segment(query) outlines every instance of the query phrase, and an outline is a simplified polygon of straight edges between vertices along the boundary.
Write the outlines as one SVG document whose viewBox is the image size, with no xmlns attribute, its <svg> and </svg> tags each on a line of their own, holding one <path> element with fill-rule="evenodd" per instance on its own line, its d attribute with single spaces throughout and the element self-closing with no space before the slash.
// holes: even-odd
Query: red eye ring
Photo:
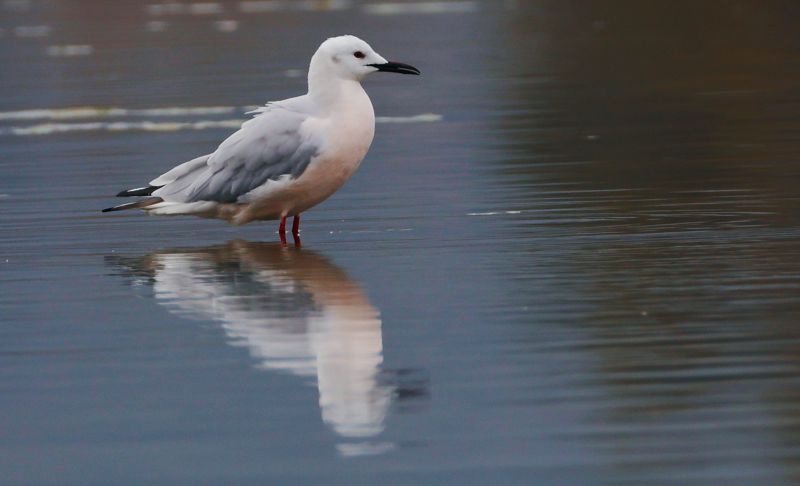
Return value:
<svg viewBox="0 0 800 486">
<path fill-rule="evenodd" d="M 365 58 L 365 54 L 364 53 L 360 51 L 357 51 L 353 54 L 356 58 L 361 59 Z"/>
</svg>

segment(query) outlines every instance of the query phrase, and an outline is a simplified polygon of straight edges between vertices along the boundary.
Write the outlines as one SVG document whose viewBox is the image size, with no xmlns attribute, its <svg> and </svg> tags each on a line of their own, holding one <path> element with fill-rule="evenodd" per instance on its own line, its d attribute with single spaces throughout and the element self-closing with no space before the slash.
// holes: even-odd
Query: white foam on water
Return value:
<svg viewBox="0 0 800 486">
<path fill-rule="evenodd" d="M 131 122 L 101 122 L 79 123 L 48 123 L 22 127 L 0 128 L 0 135 L 35 136 L 74 132 L 108 131 L 112 132 L 123 131 L 139 131 L 170 132 L 186 130 L 202 130 L 218 128 L 238 129 L 245 120 L 239 119 L 235 120 L 224 120 L 212 121 L 206 120 L 194 122 L 155 122 L 151 121 Z"/>
<path fill-rule="evenodd" d="M 168 107 L 144 109 L 131 109 L 116 107 L 80 107 L 45 109 L 36 109 L 0 112 L 0 121 L 7 120 L 29 120 L 46 119 L 61 120 L 95 118 L 110 118 L 130 116 L 153 116 L 157 117 L 203 115 L 215 115 L 230 114 L 247 109 L 233 106 L 182 107 Z"/>
<path fill-rule="evenodd" d="M 284 71 L 284 75 L 289 78 L 297 78 L 306 76 L 306 70 L 304 69 L 288 69 Z"/>
<path fill-rule="evenodd" d="M 146 22 L 145 27 L 147 31 L 152 32 L 162 32 L 166 30 L 169 24 L 168 22 L 160 20 L 154 20 Z"/>
<path fill-rule="evenodd" d="M 362 443 L 342 443 L 336 445 L 336 449 L 341 456 L 348 457 L 357 457 L 377 455 L 383 454 L 395 448 L 395 444 L 384 442 L 374 443 L 364 442 Z"/>
<path fill-rule="evenodd" d="M 94 51 L 93 45 L 52 45 L 47 47 L 46 54 L 51 57 L 75 57 L 91 55 Z"/>
<path fill-rule="evenodd" d="M 52 30 L 50 26 L 44 25 L 38 25 L 34 26 L 20 26 L 14 27 L 14 32 L 15 36 L 22 38 L 36 38 L 45 37 L 49 35 Z"/>
<path fill-rule="evenodd" d="M 479 212 L 467 213 L 467 216 L 488 216 L 505 214 L 509 215 L 516 214 L 520 214 L 524 211 L 516 210 L 510 210 L 508 211 L 501 211 L 483 212 Z"/>
<path fill-rule="evenodd" d="M 170 15 L 183 14 L 186 10 L 186 5 L 178 2 L 165 2 L 167 3 L 152 4 L 146 5 L 145 9 L 147 14 L 153 16 Z"/>
<path fill-rule="evenodd" d="M 0 121 L 13 120 L 39 120 L 44 119 L 61 120 L 97 118 L 117 118 L 129 116 L 151 116 L 158 117 L 204 115 L 220 115 L 251 111 L 262 107 L 253 105 L 241 107 L 231 106 L 181 107 L 169 107 L 142 109 L 130 109 L 118 107 L 80 107 L 45 109 L 36 109 L 0 112 Z M 438 122 L 443 120 L 442 115 L 433 113 L 425 113 L 411 116 L 399 117 L 380 116 L 376 118 L 376 122 L 381 123 Z"/>
<path fill-rule="evenodd" d="M 167 132 L 190 130 L 200 130 L 220 128 L 233 128 L 237 129 L 248 119 L 229 119 L 227 120 L 203 120 L 191 122 L 181 122 L 167 121 L 163 122 L 147 121 L 126 122 L 122 121 L 114 122 L 58 123 L 45 123 L 22 127 L 15 126 L 0 128 L 0 135 L 34 136 L 73 132 L 108 131 L 144 131 Z M 407 117 L 376 117 L 376 123 L 420 123 L 440 121 L 442 115 L 428 114 Z M 514 214 L 512 211 L 507 214 Z"/>
<path fill-rule="evenodd" d="M 188 4 L 188 13 L 192 15 L 210 15 L 221 14 L 224 10 L 223 6 L 219 3 L 211 2 L 203 2 L 201 3 L 194 3 Z"/>
<path fill-rule="evenodd" d="M 329 11 L 344 10 L 352 8 L 352 0 L 296 0 L 292 1 L 288 0 L 246 0 L 239 2 L 239 11 L 246 13 L 267 13 L 289 11 L 293 10 L 298 11 Z"/>
<path fill-rule="evenodd" d="M 394 117 L 380 116 L 376 117 L 376 123 L 424 123 L 439 122 L 443 120 L 443 115 L 432 113 L 425 113 L 417 115 L 402 117 Z"/>
<path fill-rule="evenodd" d="M 333 11 L 350 9 L 352 6 L 352 0 L 301 0 L 292 3 L 300 10 L 309 11 Z"/>
<path fill-rule="evenodd" d="M 149 4 L 144 7 L 147 14 L 153 16 L 176 15 L 181 15 L 185 14 L 192 15 L 214 15 L 224 13 L 224 8 L 222 4 L 217 2 L 201 2 L 191 3 L 166 2 L 160 3 Z"/>
<path fill-rule="evenodd" d="M 474 1 L 432 1 L 428 2 L 392 2 L 365 4 L 362 8 L 365 14 L 376 15 L 428 14 L 461 13 L 477 12 L 478 8 L 478 2 Z"/>
<path fill-rule="evenodd" d="M 208 106 L 204 107 L 171 107 L 140 109 L 131 109 L 127 110 L 129 115 L 138 116 L 177 116 L 198 115 L 221 114 L 229 114 L 239 112 L 242 108 L 232 106 Z"/>
<path fill-rule="evenodd" d="M 282 10 L 285 2 L 277 0 L 254 0 L 250 1 L 243 1 L 239 3 L 239 11 L 246 13 L 259 13 L 274 12 Z"/>
<path fill-rule="evenodd" d="M 154 117 L 158 118 L 173 117 L 193 117 L 213 115 L 237 115 L 263 108 L 263 106 L 211 106 L 189 107 L 169 107 L 134 109 L 118 107 L 102 107 L 86 106 L 82 107 L 34 109 L 0 112 L 0 122 L 41 121 L 46 122 L 27 126 L 0 126 L 0 135 L 30 136 L 74 132 L 103 131 L 165 131 L 200 130 L 218 128 L 239 128 L 248 118 L 244 116 L 236 119 L 180 121 L 157 121 L 151 120 L 111 121 L 107 119 L 122 118 Z M 432 113 L 425 113 L 411 116 L 390 116 L 376 117 L 376 123 L 429 123 L 442 121 L 443 115 Z M 83 122 L 69 122 L 73 120 L 87 120 Z"/>
<path fill-rule="evenodd" d="M 227 33 L 236 31 L 239 27 L 238 21 L 234 20 L 220 20 L 214 22 L 214 29 L 219 32 Z"/>
</svg>

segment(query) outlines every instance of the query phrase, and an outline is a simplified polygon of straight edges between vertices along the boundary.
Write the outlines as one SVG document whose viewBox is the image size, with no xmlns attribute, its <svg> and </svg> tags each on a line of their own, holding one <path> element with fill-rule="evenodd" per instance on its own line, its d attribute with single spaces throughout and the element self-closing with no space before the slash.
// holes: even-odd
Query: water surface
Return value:
<svg viewBox="0 0 800 486">
<path fill-rule="evenodd" d="M 0 471 L 4 484 L 488 484 L 718 483 L 728 481 L 794 484 L 800 475 L 800 328 L 800 165 L 800 43 L 795 2 L 452 2 L 403 5 L 379 2 L 227 2 L 135 4 L 84 0 L 77 2 L 6 1 L 0 9 L 0 289 Z M 273 222 L 232 228 L 219 221 L 97 212 L 115 202 L 110 196 L 216 147 L 255 105 L 301 93 L 306 62 L 323 37 L 344 33 L 360 34 L 385 56 L 419 66 L 423 77 L 375 76 L 365 82 L 379 116 L 375 142 L 359 172 L 338 194 L 305 215 L 301 249 L 279 247 Z"/>
</svg>

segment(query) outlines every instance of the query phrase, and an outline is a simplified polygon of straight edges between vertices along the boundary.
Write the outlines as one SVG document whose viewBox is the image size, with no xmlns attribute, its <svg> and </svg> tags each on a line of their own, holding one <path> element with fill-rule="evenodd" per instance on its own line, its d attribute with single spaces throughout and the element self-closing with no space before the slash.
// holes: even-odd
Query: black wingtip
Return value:
<svg viewBox="0 0 800 486">
<path fill-rule="evenodd" d="M 129 204 L 125 204 L 118 206 L 110 207 L 102 209 L 101 212 L 104 213 L 110 212 L 119 211 L 132 208 L 134 203 L 127 203 Z"/>
<path fill-rule="evenodd" d="M 159 197 L 153 197 L 141 200 L 107 208 L 100 210 L 104 213 L 107 212 L 120 211 L 130 209 L 137 209 L 144 208 L 149 206 L 163 201 L 163 199 Z"/>
<path fill-rule="evenodd" d="M 164 186 L 149 186 L 127 190 L 123 190 L 116 195 L 116 197 L 136 197 L 149 196 L 155 191 Z"/>
</svg>

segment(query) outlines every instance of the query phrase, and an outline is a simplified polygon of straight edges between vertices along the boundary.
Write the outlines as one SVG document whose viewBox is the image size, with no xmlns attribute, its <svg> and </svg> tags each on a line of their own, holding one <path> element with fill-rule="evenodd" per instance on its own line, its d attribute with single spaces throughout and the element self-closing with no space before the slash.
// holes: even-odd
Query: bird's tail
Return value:
<svg viewBox="0 0 800 486">
<path fill-rule="evenodd" d="M 151 197 L 149 198 L 130 203 L 120 205 L 103 209 L 102 208 L 102 212 L 106 212 L 119 211 L 131 209 L 139 209 L 147 207 L 164 201 L 159 197 Z"/>
</svg>

